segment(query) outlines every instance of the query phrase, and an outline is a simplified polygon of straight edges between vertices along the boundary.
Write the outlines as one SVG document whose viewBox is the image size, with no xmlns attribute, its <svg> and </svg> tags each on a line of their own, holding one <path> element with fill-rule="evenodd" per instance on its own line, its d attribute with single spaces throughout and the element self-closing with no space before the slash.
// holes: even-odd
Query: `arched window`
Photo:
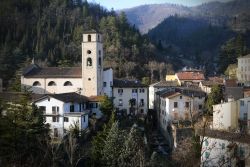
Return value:
<svg viewBox="0 0 250 167">
<path fill-rule="evenodd" d="M 88 42 L 91 42 L 91 35 L 88 35 Z"/>
<path fill-rule="evenodd" d="M 33 84 L 33 86 L 41 86 L 41 83 L 39 81 L 35 81 Z"/>
<path fill-rule="evenodd" d="M 87 54 L 91 54 L 91 50 L 87 50 Z"/>
<path fill-rule="evenodd" d="M 100 67 L 102 62 L 101 61 L 101 57 L 99 57 L 98 62 L 98 63 Z"/>
<path fill-rule="evenodd" d="M 54 81 L 50 81 L 48 84 L 48 86 L 56 86 L 56 83 Z"/>
<path fill-rule="evenodd" d="M 92 66 L 92 59 L 91 58 L 87 58 L 87 66 Z"/>
<path fill-rule="evenodd" d="M 64 84 L 64 86 L 73 86 L 73 85 L 70 81 L 66 81 Z"/>
</svg>

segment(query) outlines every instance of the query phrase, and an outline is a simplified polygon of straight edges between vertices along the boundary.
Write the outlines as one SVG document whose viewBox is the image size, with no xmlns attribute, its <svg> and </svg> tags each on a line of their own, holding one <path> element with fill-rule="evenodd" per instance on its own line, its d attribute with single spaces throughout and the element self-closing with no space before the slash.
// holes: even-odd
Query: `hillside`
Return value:
<svg viewBox="0 0 250 167">
<path fill-rule="evenodd" d="M 201 18 L 215 25 L 223 25 L 229 26 L 234 29 L 242 31 L 243 30 L 249 29 L 250 25 L 250 13 L 249 15 L 250 1 L 248 0 L 235 0 L 228 3 L 214 2 L 207 3 L 194 7 L 188 7 L 177 5 L 170 4 L 166 3 L 167 4 L 162 4 L 144 5 L 129 9 L 122 10 L 126 13 L 129 22 L 139 28 L 142 33 L 147 33 L 151 29 L 155 27 L 165 19 L 169 17 L 174 15 L 183 16 L 190 18 Z"/>
<path fill-rule="evenodd" d="M 34 58 L 36 62 L 43 66 L 79 66 L 81 59 L 81 51 L 82 33 L 87 30 L 95 29 L 102 32 L 104 37 L 105 63 L 105 67 L 113 67 L 115 77 L 123 77 L 127 75 L 140 78 L 146 75 L 147 70 L 144 65 L 151 59 L 155 60 L 157 59 L 155 47 L 150 43 L 148 39 L 142 36 L 137 29 L 129 25 L 124 14 L 117 15 L 114 11 L 108 11 L 98 4 L 91 4 L 86 1 L 76 0 L 53 0 L 29 1 L 23 0 L 19 1 L 13 0 L 2 0 L 0 7 L 0 65 L 0 78 L 4 80 L 4 85 L 8 84 L 10 79 L 17 77 L 16 72 L 22 68 Z M 127 68 L 128 63 L 133 64 L 128 71 Z"/>
</svg>

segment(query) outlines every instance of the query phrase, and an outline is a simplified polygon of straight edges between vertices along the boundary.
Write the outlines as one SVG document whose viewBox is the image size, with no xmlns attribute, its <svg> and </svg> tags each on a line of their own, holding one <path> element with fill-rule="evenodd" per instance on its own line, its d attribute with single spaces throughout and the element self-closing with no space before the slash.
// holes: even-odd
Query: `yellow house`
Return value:
<svg viewBox="0 0 250 167">
<path fill-rule="evenodd" d="M 177 80 L 177 79 L 176 75 L 166 75 L 166 81 L 173 81 Z"/>
</svg>

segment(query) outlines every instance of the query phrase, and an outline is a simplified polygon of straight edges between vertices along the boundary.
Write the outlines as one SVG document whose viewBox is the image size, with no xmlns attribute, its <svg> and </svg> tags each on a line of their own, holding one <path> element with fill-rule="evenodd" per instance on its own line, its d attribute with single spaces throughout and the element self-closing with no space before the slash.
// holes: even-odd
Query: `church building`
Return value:
<svg viewBox="0 0 250 167">
<path fill-rule="evenodd" d="M 59 94 L 63 93 L 76 92 L 88 97 L 93 96 L 106 95 L 110 97 L 112 96 L 112 90 L 111 86 L 113 85 L 113 72 L 111 68 L 103 70 L 103 58 L 104 54 L 103 49 L 102 36 L 99 32 L 95 31 L 90 31 L 83 34 L 82 49 L 82 63 L 81 67 L 40 67 L 33 63 L 29 67 L 25 68 L 21 77 L 21 81 L 22 89 L 27 89 L 37 94 Z"/>
</svg>

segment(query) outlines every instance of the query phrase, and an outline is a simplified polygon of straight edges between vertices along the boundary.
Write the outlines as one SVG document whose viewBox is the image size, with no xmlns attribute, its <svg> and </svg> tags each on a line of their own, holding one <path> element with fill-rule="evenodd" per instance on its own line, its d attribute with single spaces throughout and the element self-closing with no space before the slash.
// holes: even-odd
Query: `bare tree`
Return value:
<svg viewBox="0 0 250 167">
<path fill-rule="evenodd" d="M 148 66 L 147 66 L 150 71 L 151 77 L 151 84 L 153 82 L 154 78 L 154 71 L 158 69 L 157 65 L 158 67 L 158 63 L 155 61 L 149 61 L 148 64 Z"/>
</svg>

